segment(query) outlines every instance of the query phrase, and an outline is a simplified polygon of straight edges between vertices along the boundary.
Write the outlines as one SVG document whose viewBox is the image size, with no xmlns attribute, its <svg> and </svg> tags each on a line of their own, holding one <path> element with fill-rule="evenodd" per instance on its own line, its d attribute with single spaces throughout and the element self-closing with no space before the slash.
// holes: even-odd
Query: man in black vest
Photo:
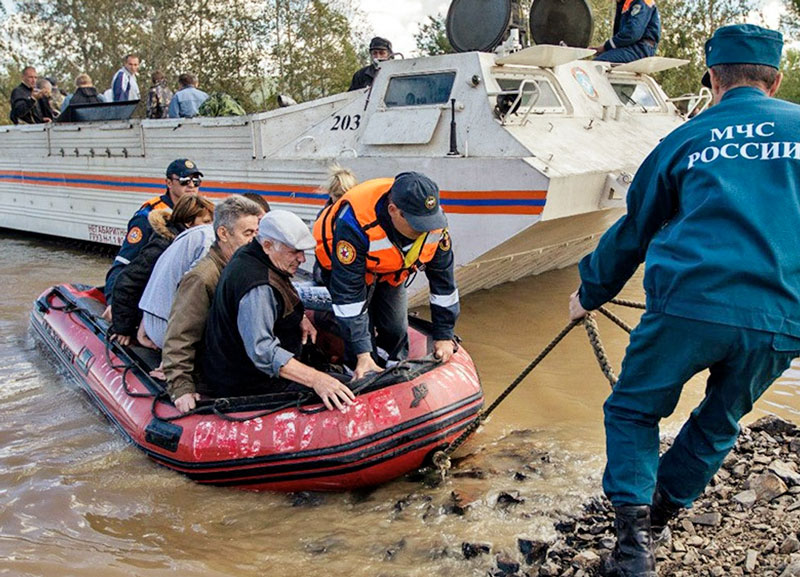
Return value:
<svg viewBox="0 0 800 577">
<path fill-rule="evenodd" d="M 238 396 L 297 389 L 295 383 L 313 389 L 328 409 L 344 409 L 353 402 L 354 395 L 349 388 L 331 376 L 302 363 L 296 359 L 307 339 L 316 340 L 316 330 L 304 314 L 304 307 L 290 279 L 305 260 L 304 251 L 313 249 L 317 245 L 307 226 L 294 213 L 275 209 L 261 219 L 257 237 L 235 253 L 221 275 L 206 325 L 205 350 L 202 361 L 203 385 L 199 390 L 215 397 Z"/>
</svg>

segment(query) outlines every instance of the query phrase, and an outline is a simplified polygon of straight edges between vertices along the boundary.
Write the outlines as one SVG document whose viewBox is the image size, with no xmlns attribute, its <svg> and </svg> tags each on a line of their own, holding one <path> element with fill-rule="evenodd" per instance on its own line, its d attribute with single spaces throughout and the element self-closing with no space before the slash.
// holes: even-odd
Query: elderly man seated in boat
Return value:
<svg viewBox="0 0 800 577">
<path fill-rule="evenodd" d="M 206 326 L 205 349 L 201 363 L 204 386 L 213 397 L 242 396 L 274 392 L 314 390 L 327 408 L 344 410 L 353 403 L 354 395 L 348 387 L 330 375 L 313 368 L 297 360 L 307 340 L 316 341 L 316 330 L 304 313 L 304 308 L 291 279 L 305 259 L 305 251 L 313 249 L 316 243 L 307 226 L 295 214 L 282 210 L 270 211 L 261 219 L 256 238 L 236 252 L 221 274 Z"/>
<path fill-rule="evenodd" d="M 195 365 L 198 350 L 202 344 L 209 311 L 221 273 L 235 252 L 255 237 L 260 219 L 265 213 L 261 206 L 243 196 L 232 195 L 216 206 L 212 230 L 213 242 L 205 249 L 204 235 L 210 232 L 192 229 L 177 239 L 159 260 L 145 292 L 145 297 L 155 279 L 153 294 L 161 297 L 160 306 L 166 308 L 160 313 L 149 312 L 143 304 L 144 314 L 161 314 L 166 323 L 166 334 L 163 342 L 162 359 L 163 372 L 168 384 L 168 391 L 176 407 L 184 413 L 195 408 L 198 398 Z M 158 280 L 156 274 L 165 257 L 167 266 Z M 197 252 L 208 253 L 198 258 L 193 258 Z M 176 246 L 183 241 L 185 247 Z M 167 253 L 176 248 L 173 255 Z"/>
</svg>

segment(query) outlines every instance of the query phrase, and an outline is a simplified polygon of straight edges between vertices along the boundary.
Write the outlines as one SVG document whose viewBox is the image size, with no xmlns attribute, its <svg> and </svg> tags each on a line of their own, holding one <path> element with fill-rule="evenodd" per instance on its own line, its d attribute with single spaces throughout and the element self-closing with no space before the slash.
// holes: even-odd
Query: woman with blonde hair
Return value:
<svg viewBox="0 0 800 577">
<path fill-rule="evenodd" d="M 348 168 L 343 167 L 337 163 L 333 163 L 329 168 L 328 173 L 328 179 L 322 190 L 328 193 L 329 197 L 325 206 L 326 207 L 335 203 L 351 188 L 357 184 L 357 180 L 354 173 Z M 313 278 L 315 283 L 321 286 L 325 285 L 323 274 L 323 269 L 315 262 L 313 268 Z M 322 211 L 317 215 L 317 219 L 322 212 Z"/>
<path fill-rule="evenodd" d="M 348 168 L 343 167 L 337 163 L 335 163 L 329 167 L 329 175 L 324 189 L 329 195 L 329 199 L 328 203 L 332 204 L 338 201 L 344 193 L 357 184 L 357 180 L 353 172 Z"/>
</svg>

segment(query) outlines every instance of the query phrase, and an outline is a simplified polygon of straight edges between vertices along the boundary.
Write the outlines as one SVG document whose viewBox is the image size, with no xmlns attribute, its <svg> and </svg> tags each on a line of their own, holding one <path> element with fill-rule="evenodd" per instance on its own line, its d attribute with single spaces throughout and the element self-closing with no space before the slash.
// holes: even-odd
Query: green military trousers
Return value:
<svg viewBox="0 0 800 577">
<path fill-rule="evenodd" d="M 685 507 L 690 505 L 702 492 L 736 442 L 739 431 L 738 421 L 751 410 L 754 403 L 800 352 L 800 338 L 738 327 L 695 320 L 647 311 L 631 335 L 618 383 L 604 405 L 607 454 L 607 464 L 603 480 L 604 491 L 614 506 L 651 504 L 656 482 L 672 501 Z M 704 400 L 692 412 L 669 450 L 659 460 L 659 420 L 672 414 L 678 402 L 683 386 L 692 376 L 709 368 Z"/>
</svg>

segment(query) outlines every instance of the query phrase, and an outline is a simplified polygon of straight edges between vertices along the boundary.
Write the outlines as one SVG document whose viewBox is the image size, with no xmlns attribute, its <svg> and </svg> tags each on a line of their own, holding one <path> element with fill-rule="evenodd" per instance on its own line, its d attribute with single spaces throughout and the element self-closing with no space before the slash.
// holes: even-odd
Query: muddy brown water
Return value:
<svg viewBox="0 0 800 577">
<path fill-rule="evenodd" d="M 576 329 L 512 395 L 464 448 L 453 476 L 434 489 L 403 478 L 370 491 L 335 494 L 301 494 L 253 493 L 198 485 L 152 463 L 142 453 L 125 442 L 73 382 L 61 374 L 28 329 L 31 302 L 48 286 L 62 281 L 101 283 L 110 259 L 0 231 L 0 423 L 0 576 L 248 576 L 281 575 L 374 576 L 485 575 L 498 551 L 518 559 L 517 538 L 548 539 L 554 537 L 553 518 L 578 508 L 586 498 L 599 492 L 603 453 L 602 404 L 608 390 L 581 328 Z M 575 266 L 464 297 L 458 331 L 480 370 L 488 402 L 492 401 L 566 323 L 567 297 L 579 281 Z M 770 412 L 800 423 L 800 364 L 795 364 L 758 404 L 750 419 Z M 664 424 L 673 433 L 702 395 L 703 375 L 688 383 L 676 415 Z M 598 322 L 608 353 L 618 369 L 628 336 L 603 319 Z M 464 541 L 491 543 L 493 554 L 465 560 L 460 548 Z M 641 278 L 635 277 L 621 295 L 634 300 L 642 299 Z M 619 315 L 634 324 L 639 312 L 618 308 Z"/>
</svg>

